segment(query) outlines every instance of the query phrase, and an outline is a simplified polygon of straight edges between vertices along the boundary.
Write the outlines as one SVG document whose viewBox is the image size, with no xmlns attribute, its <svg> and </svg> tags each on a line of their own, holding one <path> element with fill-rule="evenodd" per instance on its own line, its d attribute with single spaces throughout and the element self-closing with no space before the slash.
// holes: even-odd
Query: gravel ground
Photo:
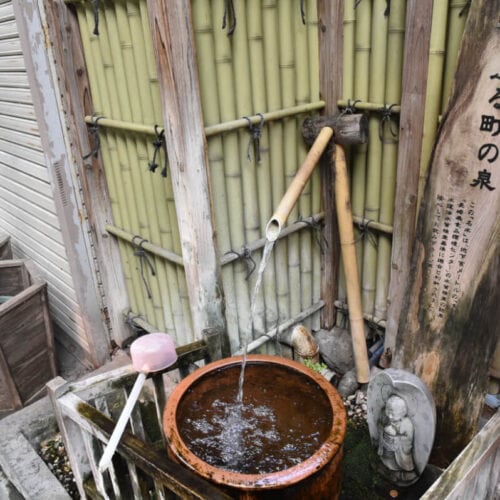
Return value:
<svg viewBox="0 0 500 500">
<path fill-rule="evenodd" d="M 348 420 L 356 424 L 366 423 L 367 419 L 367 394 L 360 390 L 357 390 L 356 393 L 344 398 L 344 404 L 347 414 Z"/>
</svg>

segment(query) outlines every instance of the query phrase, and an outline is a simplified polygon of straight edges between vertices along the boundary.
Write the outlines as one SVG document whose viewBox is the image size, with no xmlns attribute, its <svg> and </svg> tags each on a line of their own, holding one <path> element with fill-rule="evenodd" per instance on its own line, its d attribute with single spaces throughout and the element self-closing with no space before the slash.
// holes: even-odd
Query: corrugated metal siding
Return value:
<svg viewBox="0 0 500 500">
<path fill-rule="evenodd" d="M 38 128 L 11 0 L 0 0 L 0 231 L 11 235 L 13 249 L 15 257 L 32 259 L 44 274 L 48 283 L 50 307 L 53 319 L 70 338 L 85 350 L 89 350 L 83 325 L 82 317 L 75 293 L 53 197 Z"/>
</svg>

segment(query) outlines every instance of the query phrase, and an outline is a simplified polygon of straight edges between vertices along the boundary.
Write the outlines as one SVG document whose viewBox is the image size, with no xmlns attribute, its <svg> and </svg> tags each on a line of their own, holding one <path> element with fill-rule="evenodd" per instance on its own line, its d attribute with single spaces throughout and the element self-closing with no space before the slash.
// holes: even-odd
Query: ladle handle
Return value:
<svg viewBox="0 0 500 500">
<path fill-rule="evenodd" d="M 123 410 L 115 427 L 109 441 L 99 462 L 99 472 L 104 472 L 109 466 L 119 441 L 126 426 L 129 418 L 144 384 L 146 379 L 146 373 L 140 372 L 130 393 Z"/>
</svg>

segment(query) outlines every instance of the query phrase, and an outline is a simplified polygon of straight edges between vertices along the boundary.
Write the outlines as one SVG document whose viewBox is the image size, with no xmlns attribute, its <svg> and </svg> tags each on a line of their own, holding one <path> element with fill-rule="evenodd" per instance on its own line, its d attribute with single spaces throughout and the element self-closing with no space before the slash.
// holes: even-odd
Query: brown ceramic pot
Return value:
<svg viewBox="0 0 500 500">
<path fill-rule="evenodd" d="M 224 358 L 199 369 L 180 382 L 167 401 L 163 418 L 163 426 L 169 442 L 169 454 L 176 459 L 235 498 L 246 499 L 260 498 L 315 499 L 337 499 L 340 492 L 342 449 L 346 428 L 346 415 L 342 400 L 334 387 L 322 376 L 297 362 L 276 356 L 250 355 L 247 360 L 244 391 L 253 392 L 258 399 L 260 391 L 277 400 L 283 400 L 283 392 L 296 413 L 307 414 L 308 409 L 319 407 L 324 417 L 317 421 L 304 435 L 321 436 L 318 444 L 302 462 L 277 471 L 261 473 L 243 473 L 212 465 L 192 452 L 193 444 L 185 441 L 183 429 L 184 423 L 191 419 L 190 413 L 197 413 L 200 401 L 209 406 L 212 389 L 224 387 L 236 396 L 238 378 L 243 357 Z M 287 422 L 294 421 L 294 414 L 285 414 L 280 417 Z"/>
</svg>

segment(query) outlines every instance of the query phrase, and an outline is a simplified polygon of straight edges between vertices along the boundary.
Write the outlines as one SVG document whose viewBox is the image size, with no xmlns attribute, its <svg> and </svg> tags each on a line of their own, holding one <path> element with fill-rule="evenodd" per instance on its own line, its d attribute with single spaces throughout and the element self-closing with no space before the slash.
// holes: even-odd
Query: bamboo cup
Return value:
<svg viewBox="0 0 500 500">
<path fill-rule="evenodd" d="M 344 265 L 351 332 L 357 381 L 361 384 L 369 382 L 369 366 L 364 329 L 364 325 L 358 269 L 357 263 L 351 206 L 344 149 L 341 145 L 336 145 L 334 154 L 336 171 L 335 188 L 335 195 L 341 247 L 342 260 Z"/>
<path fill-rule="evenodd" d="M 278 237 L 290 213 L 311 175 L 321 156 L 333 135 L 333 129 L 329 127 L 324 127 L 320 132 L 316 140 L 309 151 L 304 161 L 300 167 L 286 192 L 266 227 L 266 236 L 269 241 L 275 241 Z"/>
</svg>

